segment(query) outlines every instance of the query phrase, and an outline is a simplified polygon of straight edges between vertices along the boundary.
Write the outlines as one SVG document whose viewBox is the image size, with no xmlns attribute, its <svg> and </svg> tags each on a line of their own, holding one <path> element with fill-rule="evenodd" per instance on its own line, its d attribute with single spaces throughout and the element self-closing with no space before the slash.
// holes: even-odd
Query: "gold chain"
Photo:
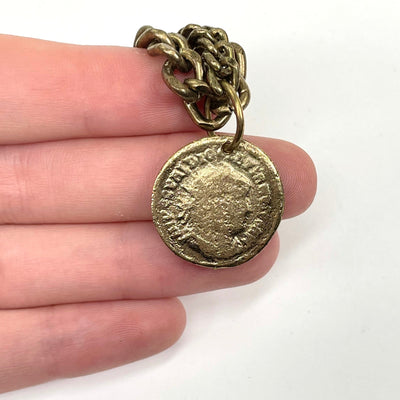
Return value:
<svg viewBox="0 0 400 400">
<path fill-rule="evenodd" d="M 243 135 L 244 124 L 243 109 L 248 105 L 250 98 L 250 92 L 245 80 L 246 74 L 246 59 L 244 50 L 237 43 L 229 42 L 226 32 L 219 28 L 189 24 L 176 33 L 170 33 L 147 26 L 140 28 L 136 35 L 134 46 L 147 49 L 150 55 L 163 55 L 167 57 L 162 70 L 163 79 L 169 88 L 183 99 L 185 106 L 194 122 L 211 136 L 215 135 L 214 131 L 223 127 L 228 121 L 234 111 L 237 121 L 237 126 L 235 138 L 224 146 L 224 150 L 229 152 L 234 150 L 238 145 Z M 185 73 L 193 72 L 194 77 L 188 77 L 181 82 L 174 74 L 175 70 Z"/>
</svg>

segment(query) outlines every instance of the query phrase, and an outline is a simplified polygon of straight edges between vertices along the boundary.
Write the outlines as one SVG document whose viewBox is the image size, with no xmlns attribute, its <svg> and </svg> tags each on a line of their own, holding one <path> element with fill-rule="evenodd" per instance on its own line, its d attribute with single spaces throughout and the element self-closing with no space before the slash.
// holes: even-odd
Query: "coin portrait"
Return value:
<svg viewBox="0 0 400 400">
<path fill-rule="evenodd" d="M 152 206 L 153 220 L 161 237 L 169 248 L 181 257 L 196 264 L 211 267 L 230 267 L 241 264 L 254 256 L 266 245 L 279 224 L 283 208 L 283 191 L 279 176 L 273 164 L 261 150 L 248 142 L 242 141 L 237 149 L 230 153 L 223 151 L 222 147 L 229 137 L 217 136 L 201 139 L 186 146 L 169 159 L 159 174 L 153 187 Z"/>
</svg>

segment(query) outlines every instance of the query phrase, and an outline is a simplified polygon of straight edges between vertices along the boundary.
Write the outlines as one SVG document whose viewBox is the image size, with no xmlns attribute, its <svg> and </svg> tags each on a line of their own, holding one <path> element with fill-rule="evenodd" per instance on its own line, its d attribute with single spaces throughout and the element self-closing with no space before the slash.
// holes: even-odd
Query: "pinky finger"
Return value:
<svg viewBox="0 0 400 400">
<path fill-rule="evenodd" d="M 72 304 L 36 308 L 0 311 L 0 393 L 45 382 L 57 378 L 70 377 L 88 374 L 111 368 L 155 354 L 169 347 L 181 336 L 185 323 L 185 314 L 182 304 L 176 299 L 164 299 L 160 300 L 99 302 Z"/>
</svg>

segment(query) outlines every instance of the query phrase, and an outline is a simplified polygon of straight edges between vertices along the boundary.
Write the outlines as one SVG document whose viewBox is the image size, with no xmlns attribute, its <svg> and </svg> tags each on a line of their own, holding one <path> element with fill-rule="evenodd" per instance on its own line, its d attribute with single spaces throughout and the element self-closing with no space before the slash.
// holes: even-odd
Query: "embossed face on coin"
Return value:
<svg viewBox="0 0 400 400">
<path fill-rule="evenodd" d="M 226 136 L 204 138 L 188 145 L 176 153 L 165 165 L 159 174 L 154 185 L 152 203 L 153 220 L 162 238 L 169 248 L 184 259 L 200 265 L 211 267 L 230 267 L 243 263 L 259 252 L 267 243 L 279 224 L 283 208 L 283 191 L 279 177 L 271 161 L 262 151 L 248 142 L 241 142 L 238 148 L 230 154 L 222 151 L 222 146 L 227 140 Z"/>
</svg>

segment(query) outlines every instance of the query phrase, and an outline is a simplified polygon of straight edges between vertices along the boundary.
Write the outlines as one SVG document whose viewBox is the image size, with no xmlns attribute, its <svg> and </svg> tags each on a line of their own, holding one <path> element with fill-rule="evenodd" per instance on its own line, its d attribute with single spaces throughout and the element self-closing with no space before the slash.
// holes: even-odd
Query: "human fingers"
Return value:
<svg viewBox="0 0 400 400">
<path fill-rule="evenodd" d="M 154 181 L 161 167 L 175 151 L 192 141 L 204 136 L 194 133 L 180 134 L 142 136 L 134 138 L 86 139 L 20 145 L 4 146 L 0 148 L 0 223 L 26 224 L 49 223 L 89 223 L 143 220 L 151 220 L 151 194 Z M 304 211 L 312 201 L 316 188 L 316 175 L 314 166 L 308 155 L 298 147 L 285 141 L 255 137 L 246 137 L 264 150 L 272 159 L 281 175 L 286 199 L 284 217 L 291 217 Z"/>
<path fill-rule="evenodd" d="M 6 226 L 0 227 L 0 263 L 1 267 L 0 308 L 13 308 L 32 307 L 54 304 L 94 301 L 172 297 L 241 285 L 252 282 L 264 275 L 272 266 L 278 254 L 279 242 L 277 234 L 258 255 L 243 265 L 228 269 L 214 270 L 194 265 L 182 259 L 169 250 L 160 238 L 153 224 L 148 221 L 143 222 L 103 224 L 95 224 Z"/>
<path fill-rule="evenodd" d="M 60 378 L 71 377 L 88 374 L 122 365 L 157 353 L 172 345 L 181 336 L 185 323 L 185 314 L 182 304 L 176 299 L 163 299 L 161 300 L 101 302 L 61 305 L 38 308 L 0 311 L 0 393 Z"/>
<path fill-rule="evenodd" d="M 187 114 L 179 97 L 172 93 L 162 80 L 161 72 L 163 57 L 150 57 L 144 49 L 110 46 L 85 46 L 66 44 L 14 36 L 0 35 L 0 81 L 1 85 L 0 100 L 0 144 L 22 143 L 85 137 L 100 137 L 138 135 L 198 130 Z"/>
</svg>

